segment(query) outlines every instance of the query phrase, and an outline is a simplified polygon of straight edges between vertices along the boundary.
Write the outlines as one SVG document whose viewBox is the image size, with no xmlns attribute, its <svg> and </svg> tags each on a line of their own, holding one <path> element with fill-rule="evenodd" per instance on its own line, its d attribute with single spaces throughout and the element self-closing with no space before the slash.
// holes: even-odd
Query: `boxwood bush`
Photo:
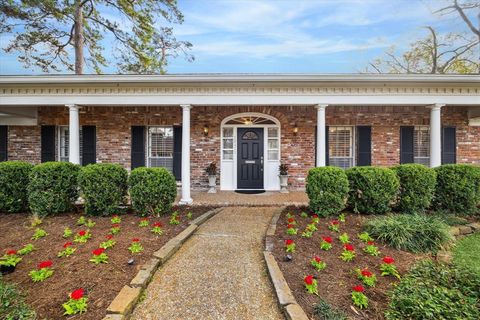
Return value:
<svg viewBox="0 0 480 320">
<path fill-rule="evenodd" d="M 399 179 L 400 184 L 399 193 L 399 198 L 396 207 L 397 210 L 406 213 L 421 213 L 430 207 L 434 195 L 436 183 L 436 172 L 432 169 L 420 164 L 403 164 L 393 168 Z"/>
<path fill-rule="evenodd" d="M 348 203 L 354 212 L 359 213 L 383 214 L 389 212 L 391 205 L 395 202 L 399 187 L 399 180 L 394 171 L 388 168 L 374 167 L 355 167 L 345 170 L 348 177 L 350 190 L 349 193 Z"/>
<path fill-rule="evenodd" d="M 82 168 L 79 175 L 79 183 L 82 195 L 85 201 L 85 213 L 89 215 L 109 215 L 118 212 L 119 208 L 124 204 L 127 190 L 127 181 L 128 175 L 126 169 L 116 164 L 91 164 Z"/>
<path fill-rule="evenodd" d="M 4 162 L 0 162 L 0 212 L 22 212 L 28 210 L 28 190 L 29 176 L 33 167 L 34 166 L 28 163 L 19 161 L 8 161 Z"/>
<path fill-rule="evenodd" d="M 80 167 L 74 164 L 66 162 L 47 162 L 35 166 L 31 171 L 28 189 L 29 194 L 28 199 L 30 210 L 34 213 L 42 216 L 50 214 L 65 212 L 72 210 L 74 204 L 78 197 L 78 187 L 77 180 Z"/>
<path fill-rule="evenodd" d="M 150 215 L 148 214 L 159 215 L 169 212 L 176 197 L 177 193 L 176 182 L 174 177 L 171 172 L 164 168 L 150 168 L 140 167 L 142 168 L 137 168 L 132 171 L 128 180 L 129 192 L 131 199 L 133 209 L 142 215 Z"/>
<path fill-rule="evenodd" d="M 345 208 L 349 189 L 348 179 L 345 171 L 337 167 L 319 167 L 309 170 L 306 185 L 306 191 L 309 198 L 309 205 L 312 210 L 319 215 L 324 216 L 337 213 L 341 211 Z"/>
<path fill-rule="evenodd" d="M 365 229 L 371 236 L 380 240 L 392 247 L 398 249 L 410 251 L 415 253 L 422 252 L 436 252 L 444 244 L 451 240 L 452 238 L 449 232 L 449 226 L 447 225 L 437 217 L 420 214 L 399 214 L 383 217 L 378 217 L 370 220 L 365 223 Z"/>
<path fill-rule="evenodd" d="M 434 202 L 437 209 L 443 209 L 452 212 L 462 214 L 469 214 L 480 213 L 477 207 L 480 203 L 480 167 L 476 167 L 471 165 L 461 164 L 447 164 L 435 168 L 437 175 L 437 182 Z"/>
<path fill-rule="evenodd" d="M 391 301 L 385 315 L 386 320 L 407 319 L 423 319 L 427 320 L 448 319 L 480 319 L 480 309 L 479 305 L 480 297 L 480 277 L 472 272 L 452 265 L 436 264 L 429 260 L 421 262 L 413 267 L 407 275 L 403 277 L 399 284 L 395 286 L 391 294 Z"/>
</svg>

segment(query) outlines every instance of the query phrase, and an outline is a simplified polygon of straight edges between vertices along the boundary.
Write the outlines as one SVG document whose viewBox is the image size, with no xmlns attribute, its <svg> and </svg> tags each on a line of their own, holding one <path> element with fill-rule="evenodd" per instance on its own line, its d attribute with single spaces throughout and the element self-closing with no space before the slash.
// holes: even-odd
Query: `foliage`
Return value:
<svg viewBox="0 0 480 320">
<path fill-rule="evenodd" d="M 119 233 L 120 233 L 121 230 L 119 225 L 117 224 L 113 224 L 110 229 L 109 235 L 110 234 L 111 235 L 115 235 Z"/>
<path fill-rule="evenodd" d="M 287 176 L 288 174 L 289 169 L 289 165 L 284 163 L 281 163 L 279 166 L 279 174 L 283 176 Z"/>
<path fill-rule="evenodd" d="M 169 220 L 169 224 L 172 225 L 178 225 L 180 224 L 179 215 L 178 217 L 178 212 L 174 212 L 173 214 L 172 212 L 171 218 Z"/>
<path fill-rule="evenodd" d="M 28 199 L 30 208 L 32 212 L 41 216 L 65 212 L 72 210 L 74 204 L 78 197 L 78 188 L 77 179 L 79 170 L 79 166 L 68 162 L 47 162 L 35 166 L 32 170 L 30 176 L 30 181 L 28 187 L 29 196 Z"/>
<path fill-rule="evenodd" d="M 370 236 L 368 232 L 363 232 L 359 234 L 358 237 L 361 241 L 366 243 L 370 241 L 371 241 L 375 240 Z"/>
<path fill-rule="evenodd" d="M 396 249 L 407 250 L 415 253 L 422 252 L 436 252 L 444 244 L 451 240 L 452 238 L 449 232 L 449 227 L 439 219 L 435 217 L 424 215 L 415 215 L 403 214 L 376 218 L 366 221 L 365 228 L 369 234 Z"/>
<path fill-rule="evenodd" d="M 366 253 L 373 256 L 378 256 L 380 253 L 377 246 L 375 246 L 373 242 L 368 242 L 366 247 L 362 250 Z"/>
<path fill-rule="evenodd" d="M 327 251 L 331 249 L 332 247 L 332 238 L 330 237 L 322 237 L 322 239 L 320 243 L 320 248 L 323 250 Z"/>
<path fill-rule="evenodd" d="M 351 262 L 356 256 L 355 250 L 354 249 L 352 245 L 348 244 L 346 244 L 345 246 L 344 244 L 344 249 L 341 254 L 341 259 L 346 262 Z"/>
<path fill-rule="evenodd" d="M 81 288 L 76 290 L 69 294 L 69 300 L 66 302 L 62 304 L 62 305 L 64 309 L 65 310 L 64 315 L 68 315 L 81 314 L 87 311 L 87 308 L 88 298 L 84 297 L 84 290 Z"/>
<path fill-rule="evenodd" d="M 79 226 L 84 225 L 87 223 L 86 217 L 84 216 L 80 216 L 77 221 L 76 224 L 77 225 Z"/>
<path fill-rule="evenodd" d="M 340 169 L 340 168 L 327 166 L 310 169 L 308 173 L 306 184 L 306 191 L 309 198 L 309 205 L 312 210 L 319 215 L 324 216 L 336 214 L 343 210 L 346 204 L 349 189 L 348 180 L 344 170 Z"/>
<path fill-rule="evenodd" d="M 111 248 L 115 246 L 116 242 L 117 241 L 113 240 L 113 235 L 107 235 L 106 239 L 107 239 L 106 241 L 102 242 L 99 246 L 100 248 L 107 249 Z"/>
<path fill-rule="evenodd" d="M 130 245 L 128 249 L 131 253 L 135 254 L 136 253 L 141 253 L 144 249 L 142 245 L 139 240 L 140 239 L 134 238 L 136 239 L 133 239 L 131 244 Z"/>
<path fill-rule="evenodd" d="M 79 243 L 86 243 L 92 236 L 92 235 L 89 230 L 80 230 L 74 237 L 74 242 Z"/>
<path fill-rule="evenodd" d="M 423 319 L 427 320 L 446 319 L 480 319 L 480 309 L 478 303 L 480 300 L 480 277 L 471 271 L 457 266 L 451 265 L 437 264 L 429 260 L 418 263 L 413 267 L 407 275 L 403 277 L 399 284 L 396 286 L 391 294 L 391 301 L 388 309 L 385 314 L 386 320 L 403 319 Z"/>
<path fill-rule="evenodd" d="M 110 215 L 118 211 L 119 206 L 123 206 L 127 190 L 127 171 L 119 165 L 113 164 L 91 164 L 81 168 L 79 176 L 79 182 L 82 194 L 85 200 L 85 213 L 91 215 Z"/>
<path fill-rule="evenodd" d="M 52 276 L 54 272 L 52 268 L 51 270 L 52 262 L 50 261 L 45 261 L 41 263 L 40 263 L 37 269 L 29 271 L 29 275 L 33 282 L 41 282 Z"/>
<path fill-rule="evenodd" d="M 28 210 L 28 192 L 29 176 L 33 166 L 29 163 L 17 161 L 0 162 L 0 212 L 22 212 Z"/>
<path fill-rule="evenodd" d="M 73 243 L 71 242 L 66 242 L 63 246 L 64 250 L 60 251 L 57 255 L 57 257 L 68 257 L 72 255 L 76 250 L 76 248 L 72 247 Z"/>
<path fill-rule="evenodd" d="M 42 238 L 48 235 L 48 233 L 44 230 L 40 228 L 36 228 L 32 237 L 30 238 L 33 240 L 37 240 Z"/>
<path fill-rule="evenodd" d="M 399 193 L 399 198 L 396 207 L 400 212 L 407 213 L 422 213 L 429 208 L 434 196 L 436 181 L 436 172 L 432 169 L 420 164 L 403 164 L 393 168 L 399 179 L 400 184 Z"/>
<path fill-rule="evenodd" d="M 478 277 L 480 277 L 480 233 L 475 233 L 458 240 L 453 250 L 453 259 L 454 263 L 466 269 L 469 269 L 477 274 Z"/>
<path fill-rule="evenodd" d="M 395 264 L 395 260 L 391 257 L 388 256 L 383 258 L 382 262 L 379 267 L 379 268 L 381 272 L 381 276 L 388 276 L 390 275 L 395 277 L 399 280 L 401 278 Z"/>
<path fill-rule="evenodd" d="M 115 216 L 112 216 L 110 220 L 112 224 L 117 224 L 121 223 L 122 219 L 117 215 L 113 215 Z"/>
<path fill-rule="evenodd" d="M 90 260 L 88 261 L 92 262 L 97 265 L 103 263 L 108 263 L 108 257 L 106 253 L 105 254 L 105 249 L 101 248 L 99 248 L 92 251 L 92 256 Z"/>
<path fill-rule="evenodd" d="M 390 207 L 394 201 L 397 195 L 399 186 L 399 179 L 391 169 L 376 167 L 354 167 L 346 170 L 350 188 L 348 202 L 350 207 L 357 213 L 362 213 L 383 214 L 390 211 Z"/>
<path fill-rule="evenodd" d="M 342 244 L 346 244 L 351 242 L 350 241 L 349 237 L 347 233 L 343 233 L 343 234 L 339 236 L 339 239 Z"/>
<path fill-rule="evenodd" d="M 361 286 L 355 286 L 351 294 L 353 304 L 361 309 L 367 308 L 368 306 L 368 297 L 362 292 L 364 292 L 364 288 Z"/>
<path fill-rule="evenodd" d="M 149 225 L 149 223 L 148 218 L 145 218 L 141 219 L 138 225 L 140 227 L 148 227 Z"/>
<path fill-rule="evenodd" d="M 153 233 L 157 235 L 162 235 L 163 233 L 162 224 L 159 222 L 155 222 L 157 223 L 154 223 L 152 228 L 151 231 Z"/>
<path fill-rule="evenodd" d="M 293 240 L 289 239 L 287 239 L 286 241 L 285 239 L 286 251 L 288 253 L 294 253 L 296 248 L 296 245 Z"/>
<path fill-rule="evenodd" d="M 316 256 L 314 256 L 311 260 L 310 262 L 313 267 L 318 271 L 320 271 L 326 268 L 326 263 L 322 261 L 321 261 L 320 257 Z"/>
<path fill-rule="evenodd" d="M 343 311 L 339 310 L 335 310 L 331 305 L 324 300 L 320 298 L 318 303 L 314 305 L 313 309 L 313 313 L 321 320 L 347 320 L 347 316 L 346 315 Z"/>
<path fill-rule="evenodd" d="M 455 213 L 464 214 L 469 214 L 480 213 L 477 207 L 480 203 L 480 167 L 464 164 L 447 164 L 435 168 L 437 175 L 437 182 L 434 203 L 437 208 Z"/>
<path fill-rule="evenodd" d="M 356 269 L 355 272 L 356 273 L 359 280 L 360 280 L 366 285 L 370 287 L 375 287 L 377 280 L 376 275 L 366 269 L 360 270 L 361 269 Z"/>
<path fill-rule="evenodd" d="M 68 238 L 72 236 L 73 235 L 73 231 L 68 227 L 67 226 L 64 230 L 62 237 L 64 238 Z"/>
<path fill-rule="evenodd" d="M 318 284 L 316 279 L 314 279 L 312 275 L 307 275 L 304 279 L 305 287 L 309 293 L 314 294 L 318 296 Z"/>
<path fill-rule="evenodd" d="M 141 214 L 159 215 L 164 214 L 170 211 L 177 195 L 177 191 L 175 178 L 170 171 L 164 168 L 146 168 L 142 167 L 134 169 L 131 173 L 128 181 L 130 194 L 132 201 L 132 206 L 134 210 Z"/>
<path fill-rule="evenodd" d="M 35 250 L 35 248 L 33 244 L 26 244 L 22 249 L 18 250 L 18 254 L 21 255 L 26 255 L 30 253 L 34 250 Z"/>
<path fill-rule="evenodd" d="M 330 230 L 336 232 L 340 232 L 339 227 L 339 221 L 337 220 L 333 220 L 329 223 L 328 228 Z"/>
<path fill-rule="evenodd" d="M 18 256 L 16 251 L 12 250 L 8 252 L 1 257 L 0 258 L 0 266 L 13 267 L 14 267 L 23 260 L 22 259 L 22 258 Z"/>
<path fill-rule="evenodd" d="M 212 162 L 205 168 L 205 172 L 206 172 L 208 176 L 215 176 L 217 173 L 217 167 L 216 162 Z"/>
<path fill-rule="evenodd" d="M 0 275 L 0 319 L 13 320 L 27 320 L 36 319 L 36 315 L 35 311 L 26 304 L 23 296 L 22 296 L 14 285 L 5 283 Z"/>
</svg>

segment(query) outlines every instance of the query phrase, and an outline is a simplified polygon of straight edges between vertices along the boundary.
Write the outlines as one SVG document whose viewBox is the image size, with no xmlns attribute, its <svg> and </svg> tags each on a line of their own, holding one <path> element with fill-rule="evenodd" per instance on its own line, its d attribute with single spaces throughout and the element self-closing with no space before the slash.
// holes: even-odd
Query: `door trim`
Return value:
<svg viewBox="0 0 480 320">
<path fill-rule="evenodd" d="M 237 128 L 237 146 L 236 150 L 237 154 L 237 173 L 236 190 L 264 190 L 265 182 L 265 170 L 264 172 L 265 164 L 265 129 L 258 127 L 252 127 L 248 126 L 248 127 Z M 257 135 L 259 135 L 259 139 L 257 140 L 261 145 L 261 149 L 258 150 L 261 152 L 261 162 L 260 166 L 261 178 L 256 180 L 250 179 L 244 182 L 252 184 L 255 180 L 257 185 L 246 187 L 240 187 L 239 185 L 240 181 L 239 181 L 238 177 L 240 173 L 241 169 L 239 165 L 239 158 L 243 151 L 239 146 L 242 139 L 241 135 L 242 135 L 250 131 L 253 132 Z M 246 160 L 245 164 L 253 162 L 255 165 L 256 161 L 254 160 Z M 248 141 L 247 139 L 243 141 Z"/>
</svg>

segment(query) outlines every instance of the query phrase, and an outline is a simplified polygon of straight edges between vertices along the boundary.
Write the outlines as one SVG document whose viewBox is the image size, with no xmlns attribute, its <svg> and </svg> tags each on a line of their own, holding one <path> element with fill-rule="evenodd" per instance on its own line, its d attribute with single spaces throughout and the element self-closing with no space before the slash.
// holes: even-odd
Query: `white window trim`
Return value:
<svg viewBox="0 0 480 320">
<path fill-rule="evenodd" d="M 417 125 L 419 126 L 414 126 L 414 163 L 429 166 L 431 153 L 430 146 L 430 126 L 426 125 Z M 416 152 L 417 146 L 415 138 L 416 132 L 420 129 L 427 129 L 427 135 L 428 139 L 427 143 L 428 151 L 428 157 L 426 157 L 416 156 Z"/>
<path fill-rule="evenodd" d="M 328 126 L 329 133 L 328 138 L 329 140 L 330 138 L 330 129 L 333 128 L 350 128 L 352 133 L 351 140 L 351 157 L 347 158 L 352 159 L 352 164 L 349 168 L 356 166 L 357 161 L 356 157 L 357 149 L 356 151 L 357 147 L 358 144 L 356 140 L 357 136 L 356 131 L 356 126 L 348 125 L 335 125 L 331 126 Z M 346 159 L 347 157 L 338 157 L 332 156 L 330 152 L 329 151 L 328 156 L 329 165 L 332 166 L 331 159 Z M 330 145 L 330 140 L 329 142 L 329 147 Z"/>
<path fill-rule="evenodd" d="M 150 163 L 150 159 L 172 159 L 172 166 L 171 170 L 173 173 L 173 167 L 174 139 L 175 139 L 173 131 L 173 124 L 172 126 L 164 125 L 153 125 L 151 126 L 147 126 L 145 132 L 146 130 L 146 138 L 145 136 L 146 141 L 146 145 L 145 160 L 146 166 L 150 168 L 151 167 Z M 150 155 L 151 153 L 150 128 L 170 128 L 172 131 L 172 135 L 173 139 L 172 144 L 172 156 L 170 157 L 151 157 Z"/>
<path fill-rule="evenodd" d="M 66 129 L 70 130 L 68 125 L 59 125 L 57 126 L 56 127 L 56 150 L 57 150 L 55 158 L 58 162 L 69 162 L 69 155 L 66 156 L 66 160 L 62 160 L 61 153 L 61 143 L 62 129 Z M 80 164 L 82 163 L 83 145 L 83 140 L 82 142 L 83 137 L 82 132 L 82 127 L 81 125 L 79 130 L 80 136 Z"/>
</svg>

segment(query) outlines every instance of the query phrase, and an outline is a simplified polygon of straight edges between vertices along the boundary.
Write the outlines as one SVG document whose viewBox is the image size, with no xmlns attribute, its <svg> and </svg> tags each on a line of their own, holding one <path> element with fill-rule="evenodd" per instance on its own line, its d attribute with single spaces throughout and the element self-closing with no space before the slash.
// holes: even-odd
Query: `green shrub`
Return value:
<svg viewBox="0 0 480 320">
<path fill-rule="evenodd" d="M 30 181 L 28 187 L 29 196 L 28 197 L 29 205 L 32 212 L 41 216 L 51 214 L 66 212 L 72 210 L 74 204 L 78 197 L 78 188 L 77 179 L 79 170 L 79 166 L 68 162 L 48 162 L 37 165 L 33 168 L 30 175 Z"/>
<path fill-rule="evenodd" d="M 346 170 L 350 188 L 348 202 L 350 207 L 357 213 L 362 213 L 383 214 L 390 211 L 390 207 L 396 199 L 399 187 L 399 180 L 394 171 L 388 168 L 372 167 L 354 167 Z"/>
<path fill-rule="evenodd" d="M 480 167 L 476 167 L 471 165 L 461 164 L 447 164 L 435 168 L 437 175 L 437 182 L 434 203 L 437 208 L 447 210 L 455 213 L 466 214 L 472 214 L 480 212 L 477 207 L 480 203 Z"/>
<path fill-rule="evenodd" d="M 420 252 L 435 252 L 444 244 L 452 239 L 447 225 L 438 218 L 421 214 L 401 214 L 375 218 L 365 222 L 365 229 L 371 236 L 380 240 L 396 249 L 407 250 L 415 253 Z"/>
<path fill-rule="evenodd" d="M 34 166 L 28 163 L 19 161 L 8 161 L 4 162 L 0 162 L 0 212 L 20 212 L 28 210 L 28 190 L 29 176 L 33 167 Z"/>
<path fill-rule="evenodd" d="M 399 179 L 400 184 L 399 193 L 399 197 L 396 208 L 400 211 L 406 213 L 421 213 L 428 209 L 434 196 L 436 181 L 436 172 L 432 169 L 420 164 L 404 164 L 393 168 Z"/>
<path fill-rule="evenodd" d="M 480 311 L 479 307 L 480 295 L 480 277 L 469 271 L 458 267 L 441 264 L 436 264 L 428 260 L 420 263 L 413 267 L 411 271 L 406 275 L 394 289 L 391 294 L 391 301 L 385 314 L 386 320 L 409 319 L 423 319 L 427 320 L 448 319 L 480 319 Z"/>
<path fill-rule="evenodd" d="M 313 313 L 319 318 L 317 319 L 326 320 L 348 320 L 347 316 L 343 312 L 339 310 L 335 310 L 329 303 L 324 300 L 320 298 L 319 302 L 313 307 Z"/>
<path fill-rule="evenodd" d="M 31 320 L 36 319 L 36 315 L 35 311 L 26 304 L 23 297 L 19 293 L 14 285 L 4 283 L 0 275 L 0 319 L 11 320 Z"/>
<path fill-rule="evenodd" d="M 143 215 L 148 214 L 153 214 L 157 215 L 169 212 L 176 197 L 177 193 L 176 182 L 174 177 L 166 168 L 142 168 L 137 168 L 132 171 L 128 180 L 129 190 L 133 209 Z"/>
<path fill-rule="evenodd" d="M 349 186 L 347 176 L 344 170 L 336 167 L 319 167 L 309 170 L 306 185 L 306 191 L 310 200 L 309 203 L 311 210 L 320 215 L 325 216 L 338 213 L 345 208 L 348 195 Z"/>
<path fill-rule="evenodd" d="M 109 215 L 117 212 L 120 206 L 124 204 L 127 188 L 127 181 L 128 175 L 126 170 L 119 165 L 113 164 L 91 164 L 82 168 L 79 175 L 79 182 L 82 195 L 85 201 L 85 213 L 91 215 Z"/>
</svg>

